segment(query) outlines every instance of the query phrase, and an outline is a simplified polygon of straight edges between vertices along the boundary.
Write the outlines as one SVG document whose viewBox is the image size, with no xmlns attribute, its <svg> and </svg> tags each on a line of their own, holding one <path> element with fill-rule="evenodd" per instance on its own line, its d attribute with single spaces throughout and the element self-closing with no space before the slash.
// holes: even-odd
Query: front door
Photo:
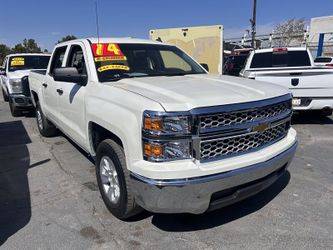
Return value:
<svg viewBox="0 0 333 250">
<path fill-rule="evenodd" d="M 86 86 L 73 82 L 58 82 L 58 88 L 61 90 L 61 94 L 59 94 L 59 107 L 61 127 L 63 128 L 64 132 L 69 134 L 74 141 L 84 148 L 88 149 L 87 140 L 87 129 L 85 117 L 85 99 Z M 66 61 L 66 67 L 75 67 L 78 71 L 79 74 L 88 75 L 86 64 L 86 60 L 87 56 L 85 56 L 83 46 L 85 46 L 81 43 L 71 45 Z"/>
</svg>

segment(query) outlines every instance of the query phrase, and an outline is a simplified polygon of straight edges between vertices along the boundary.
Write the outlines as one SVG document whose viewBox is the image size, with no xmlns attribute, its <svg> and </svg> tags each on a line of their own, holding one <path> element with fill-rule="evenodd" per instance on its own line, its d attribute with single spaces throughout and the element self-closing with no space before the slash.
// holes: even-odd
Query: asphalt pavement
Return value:
<svg viewBox="0 0 333 250">
<path fill-rule="evenodd" d="M 294 160 L 289 168 L 289 172 L 284 175 L 272 186 L 255 196 L 236 204 L 214 212 L 197 216 L 181 215 L 164 215 L 145 212 L 127 222 L 120 221 L 111 215 L 105 207 L 99 193 L 96 183 L 94 166 L 91 159 L 67 138 L 61 135 L 51 138 L 43 138 L 39 135 L 34 115 L 29 114 L 16 118 L 11 117 L 8 105 L 0 96 L 0 249 L 333 249 L 333 117 L 321 118 L 302 114 L 293 118 L 293 126 L 298 132 L 299 146 Z"/>
</svg>

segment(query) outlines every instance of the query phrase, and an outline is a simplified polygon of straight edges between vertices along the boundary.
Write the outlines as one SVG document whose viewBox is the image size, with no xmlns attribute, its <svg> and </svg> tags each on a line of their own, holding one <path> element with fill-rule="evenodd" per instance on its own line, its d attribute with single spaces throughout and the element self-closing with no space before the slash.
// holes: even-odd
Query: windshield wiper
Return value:
<svg viewBox="0 0 333 250">
<path fill-rule="evenodd" d="M 184 72 L 178 72 L 176 73 L 167 74 L 164 76 L 183 76 L 193 74 L 200 74 L 202 73 L 196 72 L 192 72 L 188 73 Z"/>
<path fill-rule="evenodd" d="M 105 81 L 117 81 L 127 78 L 133 78 L 136 76 L 126 75 L 123 75 L 119 76 L 115 76 L 108 78 L 105 79 Z"/>
</svg>

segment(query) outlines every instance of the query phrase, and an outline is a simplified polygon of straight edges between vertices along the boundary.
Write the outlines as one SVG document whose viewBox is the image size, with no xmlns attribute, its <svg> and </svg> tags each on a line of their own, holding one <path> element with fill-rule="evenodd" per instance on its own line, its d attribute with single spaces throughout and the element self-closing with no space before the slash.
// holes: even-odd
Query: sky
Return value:
<svg viewBox="0 0 333 250">
<path fill-rule="evenodd" d="M 228 0 L 140 0 L 56 0 L 1 0 L 0 23 L 0 42 L 12 46 L 21 42 L 25 38 L 34 38 L 41 48 L 51 50 L 57 41 L 66 35 L 74 35 L 81 38 L 96 36 L 95 1 L 98 3 L 100 37 L 127 37 L 148 38 L 149 30 L 160 28 L 182 27 L 220 24 L 224 26 L 224 32 L 225 38 L 241 37 L 250 26 L 249 20 L 252 15 L 252 0 L 240 0 L 236 1 Z M 257 0 L 257 34 L 269 34 L 276 24 L 291 18 L 303 18 L 309 21 L 313 17 L 333 15 L 333 0 Z"/>
</svg>

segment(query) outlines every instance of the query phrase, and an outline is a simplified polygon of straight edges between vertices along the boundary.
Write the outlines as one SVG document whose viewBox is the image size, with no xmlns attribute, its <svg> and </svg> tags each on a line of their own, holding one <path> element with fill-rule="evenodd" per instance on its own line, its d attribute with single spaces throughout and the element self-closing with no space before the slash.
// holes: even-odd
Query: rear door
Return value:
<svg viewBox="0 0 333 250">
<path fill-rule="evenodd" d="M 51 59 L 51 63 L 48 74 L 45 75 L 45 82 L 42 82 L 42 87 L 44 102 L 42 105 L 43 111 L 51 120 L 57 124 L 59 124 L 59 116 L 58 97 L 59 99 L 58 86 L 59 82 L 55 81 L 53 77 L 54 70 L 57 68 L 60 68 L 64 66 L 64 60 L 66 52 L 68 46 L 64 46 L 56 48 Z"/>
<path fill-rule="evenodd" d="M 59 97 L 59 107 L 61 127 L 63 128 L 64 132 L 70 134 L 71 138 L 77 143 L 84 148 L 88 148 L 86 137 L 87 134 L 86 131 L 87 128 L 85 118 L 85 100 L 86 86 L 83 86 L 74 82 L 58 82 L 58 89 L 60 89 L 62 93 Z M 66 58 L 66 67 L 75 67 L 80 74 L 89 75 L 87 68 L 87 64 L 85 51 L 83 43 L 77 43 L 71 45 L 69 49 L 68 55 Z"/>
</svg>

